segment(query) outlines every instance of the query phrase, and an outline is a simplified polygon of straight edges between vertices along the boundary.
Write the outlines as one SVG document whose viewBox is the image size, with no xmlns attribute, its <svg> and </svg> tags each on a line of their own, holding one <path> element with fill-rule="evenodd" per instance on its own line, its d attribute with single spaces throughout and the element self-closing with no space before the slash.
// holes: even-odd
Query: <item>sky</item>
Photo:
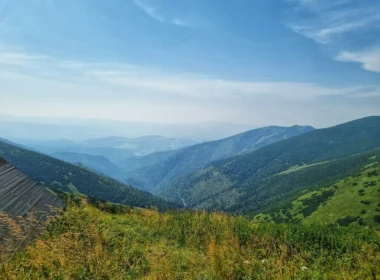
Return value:
<svg viewBox="0 0 380 280">
<path fill-rule="evenodd" d="M 0 113 L 19 116 L 108 119 L 143 122 L 173 123 L 226 122 L 261 126 L 274 124 L 281 125 L 303 124 L 324 127 L 371 115 L 380 115 L 380 1 L 374 0 L 106 0 L 0 0 Z"/>
</svg>

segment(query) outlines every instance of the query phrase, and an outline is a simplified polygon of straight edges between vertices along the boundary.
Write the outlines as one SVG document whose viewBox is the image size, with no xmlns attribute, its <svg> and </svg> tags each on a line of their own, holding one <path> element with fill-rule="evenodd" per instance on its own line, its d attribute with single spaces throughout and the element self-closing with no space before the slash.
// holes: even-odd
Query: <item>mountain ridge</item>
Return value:
<svg viewBox="0 0 380 280">
<path fill-rule="evenodd" d="M 158 194 L 162 197 L 180 203 L 183 199 L 189 207 L 197 207 L 218 210 L 223 210 L 242 213 L 251 211 L 256 213 L 264 205 L 273 199 L 267 195 L 282 197 L 281 188 L 290 194 L 292 185 L 297 184 L 299 189 L 319 180 L 315 174 L 323 177 L 322 170 L 332 178 L 336 172 L 349 172 L 341 170 L 350 170 L 350 166 L 354 161 L 343 163 L 334 162 L 331 160 L 337 160 L 380 148 L 380 117 L 368 117 L 329 128 L 317 130 L 275 143 L 245 155 L 239 155 L 212 163 L 205 168 L 186 176 L 180 177 L 161 188 Z M 299 165 L 307 165 L 324 162 L 329 161 L 330 163 L 303 169 L 299 172 L 295 172 L 282 176 L 273 176 Z M 299 174 L 308 174 L 303 177 L 304 182 L 299 182 Z M 338 168 L 335 173 L 326 168 Z M 310 170 L 319 171 L 314 174 Z M 277 194 L 273 191 L 277 189 Z"/>
<path fill-rule="evenodd" d="M 132 182 L 137 183 L 140 188 L 154 193 L 159 187 L 163 183 L 171 179 L 197 170 L 214 161 L 233 156 L 237 154 L 246 153 L 272 143 L 304 133 L 307 133 L 315 129 L 310 126 L 293 126 L 289 127 L 269 126 L 248 131 L 219 140 L 206 142 L 183 148 L 172 152 L 166 159 L 164 154 L 160 154 L 161 161 L 157 160 L 157 164 L 145 166 L 139 169 L 128 171 L 125 177 L 127 183 Z"/>
</svg>

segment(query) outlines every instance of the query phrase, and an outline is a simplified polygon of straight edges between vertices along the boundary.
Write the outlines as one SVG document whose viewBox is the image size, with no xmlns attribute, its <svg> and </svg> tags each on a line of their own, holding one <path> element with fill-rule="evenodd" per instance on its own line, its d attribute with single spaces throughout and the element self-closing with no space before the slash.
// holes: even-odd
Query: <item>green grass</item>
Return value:
<svg viewBox="0 0 380 280">
<path fill-rule="evenodd" d="M 377 164 L 362 171 L 359 176 L 352 177 L 339 181 L 336 185 L 338 187 L 335 194 L 327 201 L 326 205 L 320 205 L 318 209 L 309 217 L 305 218 L 305 222 L 317 222 L 332 223 L 338 220 L 349 216 L 359 218 L 353 223 L 358 223 L 360 219 L 366 224 L 380 229 L 380 224 L 374 220 L 374 217 L 380 213 L 375 210 L 380 209 L 379 205 L 380 201 L 380 164 Z M 369 177 L 368 174 L 372 172 L 377 172 L 379 175 Z"/>
<path fill-rule="evenodd" d="M 159 213 L 155 211 L 118 206 L 115 215 L 111 205 L 104 204 L 100 202 L 90 205 L 81 198 L 73 197 L 69 203 L 67 211 L 50 223 L 44 235 L 16 254 L 6 255 L 4 250 L 0 250 L 0 279 L 160 279 L 164 280 L 179 279 L 202 279 L 207 280 L 228 279 L 374 279 L 380 276 L 380 236 L 378 232 L 362 227 L 348 227 L 316 225 L 283 225 L 253 222 L 243 217 L 235 217 L 220 213 L 192 212 Z"/>
</svg>

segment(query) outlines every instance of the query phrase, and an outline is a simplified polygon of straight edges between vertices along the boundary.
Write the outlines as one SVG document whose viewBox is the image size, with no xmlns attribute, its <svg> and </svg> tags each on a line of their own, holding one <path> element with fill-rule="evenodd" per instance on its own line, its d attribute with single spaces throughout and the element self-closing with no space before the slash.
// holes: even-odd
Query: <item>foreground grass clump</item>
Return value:
<svg viewBox="0 0 380 280">
<path fill-rule="evenodd" d="M 81 205 L 70 205 L 67 211 L 50 223 L 44 236 L 16 254 L 8 255 L 3 254 L 0 266 L 0 278 L 7 279 L 375 279 L 380 276 L 380 237 L 379 232 L 357 227 L 294 225 L 256 224 L 242 217 L 233 217 L 220 213 L 190 212 L 164 213 L 148 210 L 125 208 L 125 213 L 111 214 L 101 207 L 96 208 L 82 201 Z"/>
</svg>

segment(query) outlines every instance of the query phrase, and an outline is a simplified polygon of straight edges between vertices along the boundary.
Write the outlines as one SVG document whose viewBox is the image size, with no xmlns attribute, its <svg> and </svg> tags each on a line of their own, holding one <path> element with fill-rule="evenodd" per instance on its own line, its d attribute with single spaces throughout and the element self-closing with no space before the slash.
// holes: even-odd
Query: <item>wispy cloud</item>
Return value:
<svg viewBox="0 0 380 280">
<path fill-rule="evenodd" d="M 133 0 L 133 2 L 149 16 L 155 20 L 162 22 L 165 22 L 166 20 L 164 16 L 160 13 L 158 9 L 150 4 L 147 3 L 143 0 Z"/>
<path fill-rule="evenodd" d="M 157 6 L 157 1 L 155 2 L 144 0 L 133 0 L 133 1 L 137 7 L 138 7 L 142 10 L 150 17 L 155 20 L 163 23 L 167 23 L 175 25 L 181 27 L 192 27 L 195 26 L 188 21 L 183 18 L 178 16 L 173 17 L 173 16 L 166 13 Z"/>
<path fill-rule="evenodd" d="M 296 4 L 298 7 L 305 8 L 315 11 L 327 10 L 336 7 L 342 6 L 353 1 L 353 0 L 303 0 L 287 0 L 288 2 L 292 2 Z"/>
<path fill-rule="evenodd" d="M 300 5 L 302 6 L 301 12 L 305 12 L 309 13 L 309 16 L 301 19 L 296 16 L 295 23 L 289 25 L 294 31 L 315 41 L 324 44 L 333 43 L 342 36 L 348 36 L 351 32 L 370 28 L 370 29 L 378 27 L 380 23 L 380 4 L 368 5 L 364 4 L 360 7 L 347 5 L 352 1 L 348 0 L 342 1 L 321 1 L 303 0 Z"/>
<path fill-rule="evenodd" d="M 33 67 L 37 65 L 35 64 L 41 61 L 47 61 L 49 57 L 37 55 L 29 55 L 24 53 L 16 52 L 6 52 L 8 51 L 2 52 L 0 50 L 0 65 L 14 66 L 19 67 Z"/>
<path fill-rule="evenodd" d="M 354 110 L 357 117 L 370 114 L 379 114 L 379 108 L 372 105 L 380 96 L 380 87 L 374 86 L 330 87 L 314 83 L 284 82 L 266 82 L 244 81 L 199 75 L 183 74 L 158 71 L 150 67 L 112 63 L 101 63 L 81 61 L 69 61 L 51 57 L 9 51 L 0 53 L 0 93 L 8 96 L 0 104 L 0 113 L 79 117 L 98 117 L 100 112 L 108 118 L 137 121 L 186 122 L 209 121 L 215 120 L 237 122 L 247 121 L 267 124 L 271 122 L 291 124 L 301 119 L 311 124 L 315 124 L 314 116 L 323 112 L 323 118 L 318 118 L 318 122 L 324 124 L 353 118 L 352 99 L 355 98 L 361 105 Z M 337 107 L 328 104 L 331 99 L 348 103 Z"/>
<path fill-rule="evenodd" d="M 185 27 L 192 27 L 193 25 L 183 19 L 177 18 L 176 18 L 172 20 L 172 23 L 178 26 Z"/>
<path fill-rule="evenodd" d="M 130 94 L 134 92 L 152 95 L 167 95 L 206 99 L 243 100 L 259 98 L 271 98 L 300 101 L 311 100 L 321 97 L 336 96 L 365 96 L 379 89 L 374 87 L 364 86 L 337 88 L 322 86 L 314 83 L 284 82 L 256 82 L 222 79 L 215 77 L 197 75 L 175 74 L 159 72 L 150 68 L 133 65 L 91 63 L 80 61 L 67 61 L 49 57 L 15 52 L 0 52 L 0 65 L 2 72 L 6 73 L 9 66 L 18 66 L 20 70 L 31 68 L 43 68 L 42 72 L 37 71 L 30 74 L 30 79 L 37 76 L 55 80 L 64 74 L 67 82 L 99 85 L 103 88 L 111 87 L 117 87 L 118 91 Z M 376 64 L 371 64 L 373 55 L 379 58 L 379 50 L 372 53 L 360 54 L 342 53 L 338 59 L 348 61 L 361 61 L 367 67 L 380 72 L 379 59 Z M 50 73 L 47 77 L 44 73 Z M 15 73 L 14 68 L 11 73 Z M 26 74 L 22 70 L 20 73 Z"/>
<path fill-rule="evenodd" d="M 361 95 L 364 88 L 360 87 L 342 88 L 330 88 L 311 83 L 281 82 L 249 82 L 211 78 L 196 78 L 189 76 L 176 76 L 145 72 L 129 72 L 101 71 L 92 71 L 85 74 L 88 75 L 99 81 L 103 81 L 111 84 L 120 86 L 126 90 L 133 88 L 140 91 L 145 91 L 157 94 L 165 94 L 202 99 L 239 100 L 253 100 L 256 98 L 263 98 L 299 101 L 313 100 L 319 97 Z M 373 90 L 366 87 L 365 93 Z"/>
<path fill-rule="evenodd" d="M 361 63 L 363 69 L 370 71 L 379 72 L 379 49 L 365 43 L 361 39 L 364 34 L 368 34 L 372 37 L 376 37 L 377 32 L 380 30 L 380 2 L 370 1 L 365 0 L 361 1 L 347 0 L 287 0 L 297 4 L 294 13 L 294 17 L 290 26 L 292 30 L 314 41 L 319 44 L 329 45 L 331 51 L 336 47 L 338 53 L 335 57 L 335 60 L 345 62 L 354 62 Z M 379 38 L 375 44 L 380 44 Z M 355 48 L 355 51 L 346 51 Z"/>
<path fill-rule="evenodd" d="M 338 61 L 347 62 L 353 62 L 360 63 L 365 70 L 380 73 L 380 46 L 377 47 L 369 50 L 358 52 L 351 52 L 345 51 L 340 53 L 336 58 Z"/>
<path fill-rule="evenodd" d="M 341 19 L 335 20 L 332 18 L 322 20 L 327 23 L 322 24 L 300 25 L 293 25 L 292 30 L 313 40 L 318 43 L 325 44 L 333 43 L 339 36 L 346 35 L 351 32 L 355 31 L 360 30 L 367 27 L 372 23 L 380 22 L 380 15 L 373 15 L 373 16 L 360 19 L 348 20 Z"/>
</svg>

